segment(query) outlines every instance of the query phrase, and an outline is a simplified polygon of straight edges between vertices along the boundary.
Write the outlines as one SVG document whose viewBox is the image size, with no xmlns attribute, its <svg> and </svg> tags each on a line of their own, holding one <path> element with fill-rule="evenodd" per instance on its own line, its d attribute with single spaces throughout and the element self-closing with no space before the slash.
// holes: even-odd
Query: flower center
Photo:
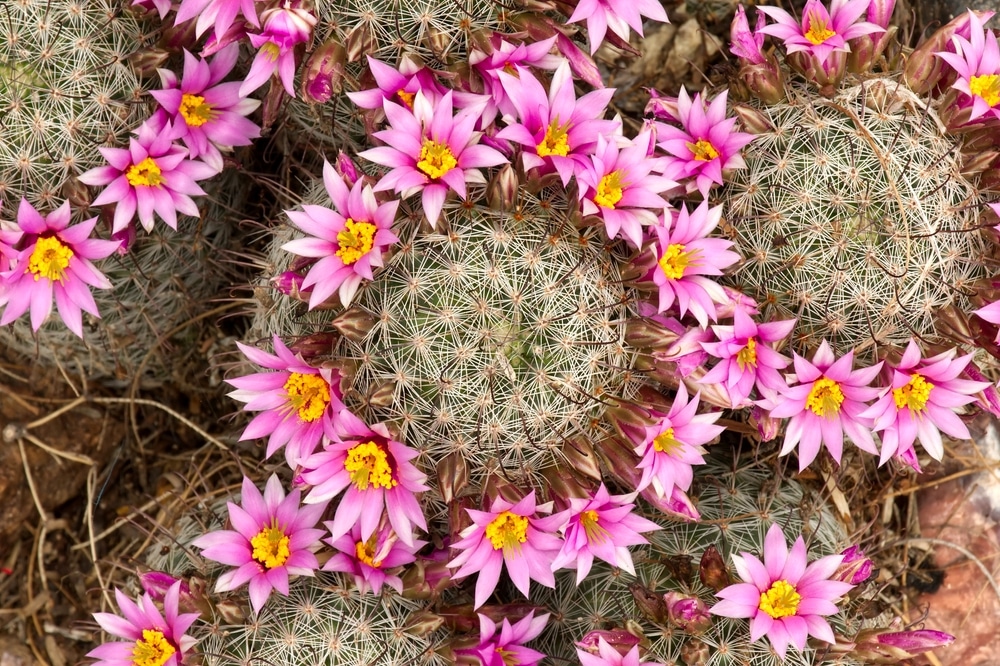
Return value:
<svg viewBox="0 0 1000 666">
<path fill-rule="evenodd" d="M 799 604 L 801 600 L 801 596 L 791 584 L 784 580 L 776 580 L 767 591 L 761 594 L 758 608 L 772 618 L 777 619 L 795 615 Z"/>
<path fill-rule="evenodd" d="M 558 118 L 549 124 L 542 142 L 537 145 L 537 154 L 541 157 L 556 155 L 566 157 L 569 151 L 568 140 L 568 135 L 569 123 L 563 125 L 559 125 Z"/>
<path fill-rule="evenodd" d="M 698 250 L 686 251 L 684 244 L 670 244 L 658 263 L 661 269 L 668 279 L 682 279 L 686 268 L 694 264 L 696 257 L 699 252 Z"/>
<path fill-rule="evenodd" d="M 607 540 L 609 533 L 604 527 L 599 524 L 599 514 L 593 510 L 586 510 L 580 516 L 580 524 L 583 526 L 588 542 L 598 544 L 603 543 Z"/>
<path fill-rule="evenodd" d="M 397 98 L 402 102 L 404 106 L 411 110 L 413 109 L 413 102 L 415 97 L 415 93 L 410 93 L 403 89 L 399 89 L 396 93 Z"/>
<path fill-rule="evenodd" d="M 356 556 L 358 560 L 373 568 L 380 568 L 382 563 L 381 559 L 375 560 L 375 535 L 373 535 L 367 543 L 362 541 L 357 542 L 356 547 Z"/>
<path fill-rule="evenodd" d="M 27 272 L 33 273 L 35 282 L 43 277 L 55 282 L 62 282 L 67 268 L 71 259 L 74 255 L 73 251 L 54 237 L 41 237 L 36 240 L 35 248 L 29 258 Z"/>
<path fill-rule="evenodd" d="M 695 159 L 702 161 L 709 161 L 719 157 L 719 153 L 710 142 L 704 139 L 700 139 L 695 143 L 686 143 L 687 147 L 693 154 Z"/>
<path fill-rule="evenodd" d="M 280 47 L 275 42 L 269 41 L 260 47 L 260 51 L 266 58 L 272 62 L 276 62 L 280 55 Z"/>
<path fill-rule="evenodd" d="M 737 355 L 737 363 L 741 371 L 744 371 L 748 365 L 756 368 L 757 362 L 756 345 L 756 341 L 754 337 L 750 337 L 747 341 L 746 345 Z"/>
<path fill-rule="evenodd" d="M 322 416 L 330 402 L 329 384 L 319 374 L 307 374 L 292 372 L 283 386 L 289 401 L 303 422 L 310 423 L 318 419 Z"/>
<path fill-rule="evenodd" d="M 346 221 L 346 228 L 337 234 L 337 240 L 339 248 L 336 253 L 341 259 L 345 265 L 350 265 L 356 262 L 372 249 L 377 228 L 373 224 L 366 222 L 357 222 L 349 218 Z"/>
<path fill-rule="evenodd" d="M 665 453 L 669 455 L 673 453 L 684 444 L 674 437 L 674 429 L 669 427 L 653 439 L 654 450 L 658 452 Z"/>
<path fill-rule="evenodd" d="M 933 389 L 934 385 L 927 381 L 919 374 L 913 374 L 907 384 L 899 388 L 893 390 L 893 397 L 897 409 L 909 408 L 912 413 L 919 415 L 921 411 L 925 409 L 926 404 Z"/>
<path fill-rule="evenodd" d="M 190 94 L 184 94 L 179 108 L 179 112 L 189 127 L 198 127 L 213 119 L 212 107 L 204 101 L 204 97 Z"/>
<path fill-rule="evenodd" d="M 398 482 L 393 477 L 392 469 L 387 452 L 375 442 L 369 441 L 354 446 L 349 449 L 344 465 L 357 489 L 363 491 L 370 487 L 388 489 L 396 486 Z"/>
<path fill-rule="evenodd" d="M 252 558 L 269 570 L 284 564 L 290 555 L 289 538 L 281 528 L 274 526 L 272 521 L 272 526 L 264 528 L 250 540 L 252 548 Z"/>
<path fill-rule="evenodd" d="M 134 666 L 163 666 L 177 650 L 169 643 L 161 631 L 154 629 L 142 629 L 142 638 L 137 640 L 132 650 L 131 661 Z"/>
<path fill-rule="evenodd" d="M 971 76 L 969 83 L 969 87 L 970 91 L 973 95 L 981 97 L 991 108 L 1000 103 L 1000 75 L 994 74 L 987 75 Z"/>
<path fill-rule="evenodd" d="M 823 377 L 814 383 L 807 397 L 806 406 L 816 415 L 820 417 L 835 416 L 839 413 L 841 405 L 844 400 L 844 395 L 838 383 L 830 379 Z"/>
<path fill-rule="evenodd" d="M 827 21 L 818 11 L 812 11 L 807 15 L 810 28 L 804 35 L 812 44 L 817 45 L 821 44 L 837 33 L 827 27 Z"/>
<path fill-rule="evenodd" d="M 495 551 L 502 548 L 505 552 L 515 549 L 520 550 L 519 544 L 526 542 L 527 538 L 526 533 L 528 525 L 527 517 L 520 516 L 505 510 L 495 518 L 486 526 L 485 535 L 490 541 Z"/>
<path fill-rule="evenodd" d="M 614 209 L 615 205 L 622 199 L 624 185 L 622 181 L 622 176 L 620 170 L 616 170 L 602 177 L 598 184 L 597 193 L 594 197 L 594 202 L 600 206 L 607 208 Z"/>
<path fill-rule="evenodd" d="M 417 168 L 431 178 L 436 179 L 440 178 L 457 166 L 457 160 L 447 145 L 430 139 L 424 139 L 421 150 Z"/>
<path fill-rule="evenodd" d="M 151 157 L 147 157 L 141 163 L 130 166 L 126 173 L 126 177 L 129 183 L 133 186 L 143 186 L 156 187 L 164 184 L 165 180 L 160 169 L 156 163 Z"/>
</svg>

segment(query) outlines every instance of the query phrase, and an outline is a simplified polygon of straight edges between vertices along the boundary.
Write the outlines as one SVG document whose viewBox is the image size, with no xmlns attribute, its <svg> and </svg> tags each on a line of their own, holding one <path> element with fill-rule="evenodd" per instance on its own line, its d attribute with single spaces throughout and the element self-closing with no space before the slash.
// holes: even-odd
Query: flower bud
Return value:
<svg viewBox="0 0 1000 666">
<path fill-rule="evenodd" d="M 756 404 L 751 411 L 750 424 L 756 426 L 760 438 L 762 442 L 767 442 L 773 440 L 777 435 L 781 425 L 781 419 L 777 419 L 770 416 L 770 412 L 762 408 Z"/>
<path fill-rule="evenodd" d="M 518 192 L 520 184 L 514 167 L 509 163 L 503 165 L 490 180 L 487 189 L 487 202 L 492 209 L 504 211 L 510 211 L 518 200 Z"/>
<path fill-rule="evenodd" d="M 418 636 L 426 636 L 440 629 L 444 622 L 444 618 L 427 610 L 418 610 L 410 615 L 407 619 L 402 629 L 408 633 Z"/>
<path fill-rule="evenodd" d="M 767 116 L 760 111 L 751 107 L 740 104 L 734 104 L 732 109 L 746 131 L 755 134 L 761 134 L 773 131 L 775 128 Z"/>
<path fill-rule="evenodd" d="M 356 307 L 352 307 L 337 316 L 330 324 L 336 330 L 347 339 L 353 342 L 360 343 L 366 338 L 376 322 L 375 318 L 363 309 Z"/>
<path fill-rule="evenodd" d="M 339 93 L 342 88 L 342 81 L 346 60 L 346 51 L 344 47 L 338 40 L 330 39 L 314 51 L 306 62 L 302 77 L 301 90 L 302 98 L 308 103 L 327 103 L 335 93 Z"/>
<path fill-rule="evenodd" d="M 751 32 L 745 11 L 741 3 L 738 7 L 731 25 L 731 52 L 740 59 L 741 64 L 761 65 L 765 63 L 765 57 L 761 49 L 763 45 L 765 35 L 761 31 L 765 24 L 765 16 L 763 12 L 757 12 L 756 28 Z"/>
<path fill-rule="evenodd" d="M 136 225 L 130 224 L 125 228 L 111 235 L 111 240 L 119 242 L 119 247 L 115 252 L 121 256 L 125 255 L 129 252 L 131 245 L 136 241 Z"/>
<path fill-rule="evenodd" d="M 320 356 L 329 356 L 336 341 L 337 337 L 335 333 L 324 331 L 296 338 L 289 343 L 289 348 L 296 354 L 301 355 L 305 360 L 310 360 Z"/>
<path fill-rule="evenodd" d="M 155 571 L 149 571 L 139 575 L 140 583 L 145 593 L 149 594 L 150 598 L 157 602 L 163 602 L 167 591 L 176 583 L 180 580 L 180 593 L 183 598 L 185 596 L 190 597 L 191 591 L 187 583 L 166 573 Z"/>
<path fill-rule="evenodd" d="M 858 585 L 866 580 L 871 576 L 874 566 L 872 561 L 866 557 L 858 545 L 853 545 L 842 552 L 843 560 L 830 580 L 838 581 Z"/>
<path fill-rule="evenodd" d="M 283 294 L 304 302 L 308 302 L 308 294 L 313 290 L 309 289 L 303 290 L 302 285 L 305 278 L 297 272 L 291 271 L 286 271 L 270 279 L 271 285 L 278 291 Z"/>
<path fill-rule="evenodd" d="M 469 484 L 469 475 L 464 456 L 461 451 L 454 451 L 442 459 L 438 464 L 436 470 L 439 483 L 439 491 L 445 503 L 451 503 L 455 496 L 459 495 Z"/>
<path fill-rule="evenodd" d="M 668 617 L 668 613 L 667 606 L 662 596 L 655 593 L 636 581 L 628 585 L 629 590 L 640 612 L 644 615 L 651 621 L 657 624 L 666 624 Z"/>
<path fill-rule="evenodd" d="M 664 601 L 667 607 L 668 617 L 669 622 L 689 634 L 696 635 L 703 633 L 712 625 L 712 619 L 704 602 L 694 596 L 686 595 L 676 592 L 669 592 L 664 595 Z"/>
<path fill-rule="evenodd" d="M 354 184 L 363 176 L 359 172 L 356 165 L 350 156 L 343 151 L 339 151 L 335 162 L 334 167 L 337 172 L 343 179 L 348 189 L 353 188 Z"/>
<path fill-rule="evenodd" d="M 944 26 L 940 28 L 910 54 L 904 69 L 904 80 L 908 87 L 919 95 L 928 93 L 937 86 L 946 70 L 946 64 L 941 58 L 934 56 L 936 52 L 948 50 L 954 35 L 969 36 L 970 26 L 969 14 L 969 12 L 961 14 Z M 984 23 L 994 15 L 993 11 L 976 11 L 976 15 Z"/>
<path fill-rule="evenodd" d="M 346 56 L 348 62 L 356 62 L 364 55 L 377 52 L 377 44 L 371 30 L 371 24 L 365 20 L 357 24 L 353 29 L 348 32 L 345 40 Z"/>
<path fill-rule="evenodd" d="M 927 651 L 949 645 L 956 639 L 948 633 L 932 630 L 888 631 L 892 629 L 898 629 L 901 623 L 899 618 L 895 618 L 889 627 L 861 631 L 854 644 L 850 645 L 843 651 L 854 657 L 870 663 L 898 663 L 904 660 L 912 659 Z"/>
<path fill-rule="evenodd" d="M 680 652 L 681 659 L 686 666 L 705 666 L 711 656 L 712 652 L 710 648 L 705 642 L 698 639 L 689 637 L 683 642 Z"/>
<path fill-rule="evenodd" d="M 128 58 L 130 64 L 135 72 L 141 77 L 146 78 L 151 77 L 157 74 L 157 69 L 163 66 L 170 57 L 170 52 L 161 48 L 153 47 L 146 49 L 141 49 L 134 52 Z"/>
<path fill-rule="evenodd" d="M 624 657 L 633 647 L 639 644 L 640 638 L 623 629 L 612 629 L 610 630 L 594 630 L 584 635 L 580 641 L 576 642 L 575 646 L 591 654 L 599 654 L 599 640 L 602 639 Z"/>
<path fill-rule="evenodd" d="M 647 89 L 650 96 L 650 100 L 647 104 L 644 110 L 644 115 L 648 117 L 651 116 L 658 120 L 677 123 L 681 122 L 678 109 L 676 97 L 668 97 L 662 96 L 656 91 L 652 89 Z"/>
<path fill-rule="evenodd" d="M 750 90 L 760 99 L 767 104 L 776 104 L 785 98 L 784 76 L 773 55 L 767 54 L 764 63 L 759 65 L 745 64 L 740 68 L 740 77 Z"/>
<path fill-rule="evenodd" d="M 707 587 L 717 592 L 732 584 L 732 582 L 721 555 L 715 545 L 709 545 L 704 552 L 701 559 L 699 567 L 699 577 L 702 583 Z"/>
</svg>

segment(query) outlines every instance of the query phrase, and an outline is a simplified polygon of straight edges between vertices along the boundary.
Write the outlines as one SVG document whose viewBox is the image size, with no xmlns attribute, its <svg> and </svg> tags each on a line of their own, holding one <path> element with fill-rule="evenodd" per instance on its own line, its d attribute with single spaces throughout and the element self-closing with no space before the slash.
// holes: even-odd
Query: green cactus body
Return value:
<svg viewBox="0 0 1000 666">
<path fill-rule="evenodd" d="M 815 348 L 824 337 L 842 352 L 854 348 L 862 358 L 873 359 L 876 344 L 904 344 L 911 336 L 933 341 L 936 312 L 952 304 L 967 309 L 971 283 L 987 275 L 982 259 L 988 246 L 977 227 L 982 199 L 974 185 L 961 175 L 957 141 L 946 136 L 936 113 L 920 98 L 892 78 L 875 78 L 841 91 L 832 99 L 822 98 L 804 87 L 788 87 L 789 102 L 759 109 L 774 126 L 743 149 L 747 168 L 734 171 L 721 195 L 743 265 L 731 275 L 732 283 L 762 303 L 769 318 L 799 318 L 793 343 L 799 350 Z"/>
</svg>

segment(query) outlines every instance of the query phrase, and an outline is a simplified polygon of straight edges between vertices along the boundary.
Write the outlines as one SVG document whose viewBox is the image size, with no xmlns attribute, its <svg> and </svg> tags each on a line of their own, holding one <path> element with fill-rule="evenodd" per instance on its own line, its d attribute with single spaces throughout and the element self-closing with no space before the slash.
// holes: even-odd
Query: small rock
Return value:
<svg viewBox="0 0 1000 666">
<path fill-rule="evenodd" d="M 31 652 L 23 643 L 14 636 L 2 635 L 0 638 L 0 666 L 36 666 L 36 662 Z"/>
</svg>

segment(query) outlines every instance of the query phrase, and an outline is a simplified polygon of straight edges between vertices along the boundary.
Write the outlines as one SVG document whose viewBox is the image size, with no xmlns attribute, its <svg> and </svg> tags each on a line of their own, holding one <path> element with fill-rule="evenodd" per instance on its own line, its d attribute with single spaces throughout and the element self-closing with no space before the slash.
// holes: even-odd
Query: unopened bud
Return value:
<svg viewBox="0 0 1000 666">
<path fill-rule="evenodd" d="M 760 438 L 762 442 L 767 442 L 773 440 L 777 435 L 781 425 L 782 420 L 771 417 L 770 412 L 762 408 L 756 404 L 751 411 L 750 424 L 756 426 Z"/>
<path fill-rule="evenodd" d="M 331 99 L 333 95 L 340 92 L 342 88 L 342 80 L 347 57 L 346 49 L 337 39 L 330 39 L 314 51 L 304 65 L 301 87 L 302 98 L 307 102 L 314 103 L 325 103 Z"/>
<path fill-rule="evenodd" d="M 163 67 L 166 62 L 170 57 L 170 52 L 164 49 L 154 47 L 147 49 L 140 49 L 132 53 L 128 59 L 133 69 L 140 77 L 147 78 L 155 76 L 159 68 Z"/>
<path fill-rule="evenodd" d="M 970 11 L 960 15 L 938 30 L 912 52 L 907 60 L 904 70 L 904 80 L 908 87 L 919 95 L 928 93 L 938 85 L 948 65 L 934 53 L 948 50 L 953 36 L 963 34 L 968 37 L 970 26 Z M 975 15 L 984 23 L 994 15 L 993 11 L 975 11 Z"/>
<path fill-rule="evenodd" d="M 136 229 L 134 224 L 130 224 L 121 230 L 112 234 L 111 239 L 119 243 L 116 253 L 122 256 L 126 255 L 129 251 L 136 238 Z"/>
<path fill-rule="evenodd" d="M 376 323 L 375 317 L 359 307 L 352 307 L 337 316 L 330 324 L 336 330 L 347 339 L 353 342 L 360 343 L 366 338 Z"/>
<path fill-rule="evenodd" d="M 338 341 L 338 336 L 331 332 L 320 332 L 296 338 L 289 343 L 289 348 L 296 354 L 300 355 L 305 359 L 312 359 L 317 357 L 330 355 L 334 345 Z"/>
<path fill-rule="evenodd" d="M 344 181 L 348 189 L 352 189 L 354 185 L 362 176 L 359 172 L 355 163 L 349 155 L 343 151 L 339 151 L 334 166 L 336 171 Z"/>
<path fill-rule="evenodd" d="M 871 576 L 874 566 L 872 560 L 866 557 L 858 545 L 853 545 L 842 552 L 843 560 L 830 580 L 838 581 L 858 585 L 866 580 Z"/>
<path fill-rule="evenodd" d="M 680 652 L 681 659 L 686 666 L 706 666 L 712 653 L 711 648 L 703 641 L 689 636 L 682 644 Z"/>
<path fill-rule="evenodd" d="M 647 89 L 650 95 L 650 100 L 647 104 L 644 110 L 644 116 L 669 122 L 681 122 L 676 97 L 666 97 L 662 96 L 656 91 L 652 89 Z"/>
<path fill-rule="evenodd" d="M 442 459 L 436 467 L 439 490 L 445 503 L 449 503 L 469 485 L 469 475 L 464 454 L 460 451 L 454 451 Z"/>
<path fill-rule="evenodd" d="M 376 42 L 371 29 L 371 24 L 366 21 L 361 21 L 346 35 L 345 45 L 347 62 L 356 62 L 364 55 L 377 52 Z"/>
<path fill-rule="evenodd" d="M 579 641 L 575 643 L 575 646 L 587 652 L 595 655 L 599 653 L 598 645 L 601 639 L 623 656 L 640 643 L 639 637 L 623 629 L 612 629 L 610 630 L 595 630 L 588 633 Z"/>
<path fill-rule="evenodd" d="M 705 632 L 712 624 L 712 618 L 705 603 L 697 597 L 676 592 L 669 592 L 664 595 L 664 602 L 667 606 L 668 618 L 671 623 L 687 633 L 697 635 Z"/>
<path fill-rule="evenodd" d="M 653 592 L 638 582 L 627 585 L 639 611 L 651 621 L 658 624 L 666 624 L 668 617 L 667 607 L 662 596 Z"/>
<path fill-rule="evenodd" d="M 179 593 L 184 596 L 190 596 L 191 592 L 187 583 L 175 577 L 163 572 L 153 571 L 149 571 L 144 573 L 140 574 L 140 584 L 145 592 L 156 602 L 163 602 L 167 592 L 174 585 L 179 583 Z"/>
<path fill-rule="evenodd" d="M 722 557 L 714 544 L 707 547 L 702 556 L 699 567 L 699 577 L 702 583 L 707 587 L 717 592 L 732 584 L 731 580 Z"/>
<path fill-rule="evenodd" d="M 487 200 L 490 207 L 495 210 L 510 211 L 517 202 L 520 184 L 514 167 L 509 163 L 502 166 L 490 180 L 487 190 Z"/>
<path fill-rule="evenodd" d="M 420 610 L 411 614 L 407 619 L 403 627 L 405 632 L 419 636 L 426 636 L 438 630 L 444 623 L 444 618 L 427 610 Z"/>
<path fill-rule="evenodd" d="M 731 106 L 746 131 L 753 134 L 761 134 L 774 131 L 775 127 L 768 117 L 760 111 L 751 107 L 740 104 Z"/>
<path fill-rule="evenodd" d="M 304 302 L 308 301 L 311 288 L 303 290 L 302 285 L 305 278 L 297 272 L 291 271 L 286 271 L 270 279 L 270 283 L 276 290 L 285 295 Z"/>
<path fill-rule="evenodd" d="M 751 32 L 746 14 L 742 4 L 739 4 L 731 26 L 731 52 L 740 59 L 741 64 L 761 65 L 766 61 L 762 49 L 765 36 L 762 31 L 765 23 L 764 13 L 758 11 L 755 29 Z"/>
<path fill-rule="evenodd" d="M 241 625 L 245 623 L 246 615 L 241 606 L 233 600 L 223 600 L 214 605 L 215 610 L 222 619 L 224 624 L 233 625 Z"/>
<path fill-rule="evenodd" d="M 559 51 L 569 62 L 571 68 L 578 78 L 591 86 L 599 89 L 605 87 L 600 72 L 591 56 L 587 54 L 572 40 L 559 31 L 556 35 L 556 44 Z"/>
</svg>

